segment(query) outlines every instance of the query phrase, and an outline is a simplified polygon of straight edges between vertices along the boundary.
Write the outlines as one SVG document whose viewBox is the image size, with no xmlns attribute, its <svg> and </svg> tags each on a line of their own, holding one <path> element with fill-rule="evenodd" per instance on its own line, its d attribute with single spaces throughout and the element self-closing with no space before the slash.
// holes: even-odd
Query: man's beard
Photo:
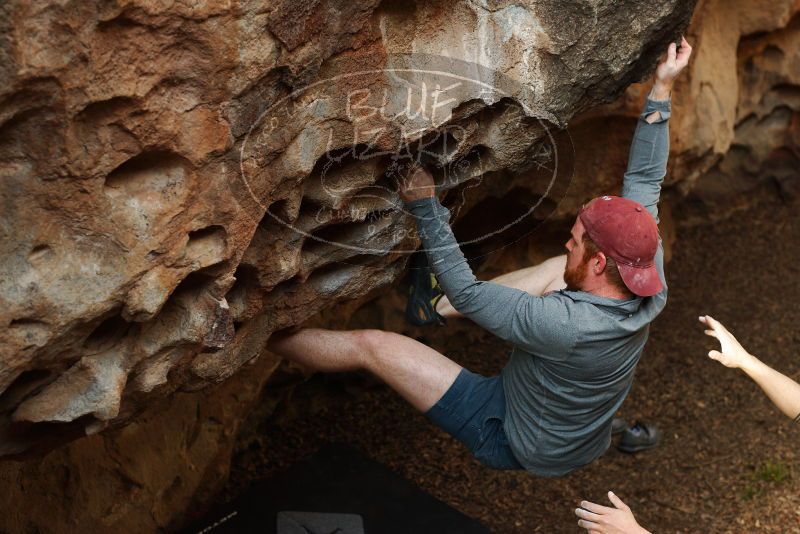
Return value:
<svg viewBox="0 0 800 534">
<path fill-rule="evenodd" d="M 566 285 L 566 289 L 570 291 L 580 291 L 587 276 L 588 270 L 589 262 L 582 258 L 581 262 L 577 267 L 570 269 L 568 265 L 565 267 L 564 278 Z"/>
</svg>

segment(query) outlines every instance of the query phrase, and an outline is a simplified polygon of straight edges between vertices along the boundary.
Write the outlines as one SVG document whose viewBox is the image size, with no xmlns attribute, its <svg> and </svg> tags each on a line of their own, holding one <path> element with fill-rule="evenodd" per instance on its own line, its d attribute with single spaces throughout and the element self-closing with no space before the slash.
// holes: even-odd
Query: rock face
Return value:
<svg viewBox="0 0 800 534">
<path fill-rule="evenodd" d="M 675 142 L 677 157 L 673 172 L 685 178 L 681 190 L 689 193 L 687 215 L 694 219 L 723 216 L 747 203 L 747 198 L 763 185 L 776 190 L 786 199 L 796 199 L 800 191 L 800 40 L 800 1 L 781 2 L 739 1 L 726 10 L 721 10 L 718 2 L 707 1 L 696 14 L 696 28 L 723 28 L 727 30 L 714 34 L 697 31 L 697 39 L 708 52 L 694 65 L 686 92 L 694 97 L 691 105 L 698 109 L 697 115 L 683 117 L 678 125 L 682 134 Z"/>
<path fill-rule="evenodd" d="M 11 533 L 37 531 L 41 532 L 68 533 L 90 530 L 94 532 L 153 532 L 166 528 L 173 530 L 186 521 L 187 515 L 196 511 L 198 503 L 207 502 L 227 476 L 236 436 L 245 420 L 243 416 L 256 402 L 267 378 L 279 362 L 276 358 L 262 357 L 243 368 L 241 377 L 229 380 L 194 393 L 179 393 L 152 406 L 132 423 L 120 428 L 93 435 L 56 449 L 42 458 L 26 462 L 6 461 L 0 464 L 0 484 L 4 489 L 0 499 L 0 531 Z"/>
<path fill-rule="evenodd" d="M 692 42 L 694 53 L 686 73 L 679 78 L 672 103 L 676 111 L 671 120 L 671 153 L 665 191 L 677 208 L 676 215 L 684 225 L 728 215 L 735 209 L 747 205 L 760 190 L 778 191 L 784 198 L 796 198 L 800 184 L 800 139 L 798 132 L 800 79 L 800 3 L 795 0 L 772 2 L 741 0 L 730 2 L 704 0 L 698 4 L 686 36 Z M 575 176 L 593 175 L 595 184 L 576 179 L 567 198 L 559 207 L 567 210 L 591 195 L 593 187 L 600 183 L 605 190 L 614 190 L 627 162 L 627 145 L 646 92 L 645 88 L 637 84 L 630 87 L 619 101 L 598 107 L 573 119 L 569 126 L 576 149 Z M 596 131 L 602 131 L 609 142 L 596 142 Z"/>
<path fill-rule="evenodd" d="M 457 205 L 466 180 L 479 178 L 500 189 L 508 175 L 524 176 L 533 200 L 548 196 L 547 180 L 533 172 L 541 148 L 551 146 L 549 131 L 582 111 L 613 98 L 652 67 L 665 42 L 679 33 L 691 15 L 694 1 L 592 3 L 508 2 L 331 2 L 161 4 L 149 2 L 7 2 L 2 5 L 3 38 L 0 83 L 0 160 L 3 238 L 0 277 L 0 455 L 20 455 L 122 424 L 155 401 L 222 381 L 260 353 L 271 331 L 298 323 L 325 308 L 394 281 L 417 241 L 390 185 L 413 154 L 426 154 Z"/>
</svg>

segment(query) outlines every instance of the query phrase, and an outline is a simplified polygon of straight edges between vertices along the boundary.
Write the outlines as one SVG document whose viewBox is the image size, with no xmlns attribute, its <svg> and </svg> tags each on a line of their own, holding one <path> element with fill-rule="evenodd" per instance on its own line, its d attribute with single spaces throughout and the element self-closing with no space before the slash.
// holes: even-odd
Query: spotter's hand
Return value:
<svg viewBox="0 0 800 534">
<path fill-rule="evenodd" d="M 710 316 L 707 315 L 699 317 L 700 322 L 709 328 L 705 332 L 705 334 L 715 338 L 720 342 L 720 351 L 713 350 L 708 353 L 709 357 L 720 362 L 727 367 L 745 369 L 754 363 L 754 357 L 748 353 L 724 325 Z"/>
<path fill-rule="evenodd" d="M 612 492 L 608 492 L 608 497 L 614 507 L 608 507 L 586 501 L 582 501 L 579 508 L 574 511 L 579 518 L 578 525 L 592 534 L 651 534 L 647 530 L 640 526 L 635 519 L 631 509 Z"/>
</svg>

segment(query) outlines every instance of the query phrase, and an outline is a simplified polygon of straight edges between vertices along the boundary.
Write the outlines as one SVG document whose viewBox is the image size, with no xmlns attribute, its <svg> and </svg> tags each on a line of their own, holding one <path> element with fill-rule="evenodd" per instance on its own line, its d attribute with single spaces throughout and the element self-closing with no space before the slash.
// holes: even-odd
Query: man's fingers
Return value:
<svg viewBox="0 0 800 534">
<path fill-rule="evenodd" d="M 608 497 L 612 504 L 619 509 L 626 510 L 624 511 L 629 511 L 629 507 L 611 491 L 608 492 Z"/>
<path fill-rule="evenodd" d="M 717 361 L 721 361 L 722 356 L 723 356 L 721 352 L 714 350 L 710 351 L 709 350 L 708 356 L 712 359 L 713 359 Z"/>
<path fill-rule="evenodd" d="M 712 317 L 707 315 L 708 321 L 708 325 L 715 331 L 720 334 L 724 334 L 733 337 L 733 336 L 730 332 L 723 324 Z"/>
<path fill-rule="evenodd" d="M 597 504 L 587 501 L 581 501 L 580 507 L 592 512 L 599 514 L 603 514 L 611 512 L 612 510 L 611 508 Z"/>
<path fill-rule="evenodd" d="M 598 523 L 601 518 L 601 516 L 595 513 L 586 510 L 582 508 L 577 508 L 574 514 L 580 518 Z"/>
<path fill-rule="evenodd" d="M 683 37 L 681 46 L 677 53 L 681 57 L 687 58 L 692 54 L 693 49 Z"/>
<path fill-rule="evenodd" d="M 721 323 L 709 315 L 705 316 L 706 320 L 706 324 L 710 327 L 715 330 L 720 330 L 722 327 Z"/>
<path fill-rule="evenodd" d="M 687 64 L 690 56 L 692 52 L 692 48 L 682 35 L 681 41 L 681 45 L 677 55 L 677 61 L 683 65 Z"/>
<path fill-rule="evenodd" d="M 702 316 L 701 320 L 706 326 L 710 327 L 710 330 L 704 330 L 705 334 L 715 338 L 722 341 L 721 335 L 731 335 L 729 331 L 718 321 L 712 317 L 707 315 L 703 317 Z"/>
<path fill-rule="evenodd" d="M 667 57 L 668 63 L 673 64 L 675 63 L 676 59 L 676 45 L 674 42 L 669 45 L 667 53 Z"/>
<path fill-rule="evenodd" d="M 578 521 L 578 526 L 587 530 L 592 531 L 598 531 L 599 533 L 599 525 L 596 523 L 589 521 L 587 521 L 582 519 Z"/>
</svg>

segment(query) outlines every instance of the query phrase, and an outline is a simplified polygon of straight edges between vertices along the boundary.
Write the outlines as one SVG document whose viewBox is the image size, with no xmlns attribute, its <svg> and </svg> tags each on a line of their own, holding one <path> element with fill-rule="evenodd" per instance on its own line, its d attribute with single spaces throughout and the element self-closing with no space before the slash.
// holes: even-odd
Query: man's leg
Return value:
<svg viewBox="0 0 800 534">
<path fill-rule="evenodd" d="M 320 371 L 333 372 L 366 369 L 380 378 L 418 410 L 426 412 L 441 398 L 454 382 L 462 367 L 438 352 L 415 340 L 398 334 L 377 330 L 335 331 L 319 329 L 304 329 L 287 334 L 273 334 L 268 343 L 269 350 L 290 360 Z"/>
<path fill-rule="evenodd" d="M 509 287 L 520 289 L 534 295 L 540 296 L 548 292 L 562 289 L 566 287 L 563 277 L 566 264 L 566 255 L 561 255 L 547 260 L 537 265 L 501 275 L 491 280 L 492 282 Z M 446 296 L 440 299 L 435 310 L 443 316 L 448 318 L 461 316 L 450 304 Z"/>
</svg>

